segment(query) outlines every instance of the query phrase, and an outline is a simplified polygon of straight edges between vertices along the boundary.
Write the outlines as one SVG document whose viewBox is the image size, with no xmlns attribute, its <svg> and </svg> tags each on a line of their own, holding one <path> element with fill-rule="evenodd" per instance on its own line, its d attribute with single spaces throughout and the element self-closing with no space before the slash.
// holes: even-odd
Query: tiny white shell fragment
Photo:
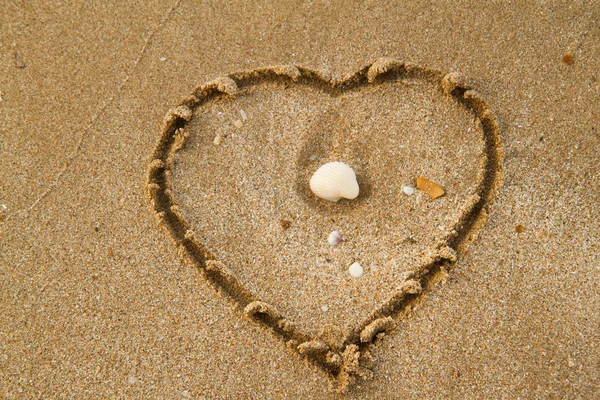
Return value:
<svg viewBox="0 0 600 400">
<path fill-rule="evenodd" d="M 320 166 L 310 179 L 310 187 L 314 194 L 319 197 L 329 201 L 336 202 L 341 198 L 354 199 L 359 195 L 359 187 L 357 182 L 355 173 L 352 168 L 342 162 L 331 162 Z"/>
<path fill-rule="evenodd" d="M 330 308 L 326 305 L 323 305 L 321 308 L 321 309 L 323 312 L 327 312 L 329 309 Z"/>
<path fill-rule="evenodd" d="M 217 134 L 214 139 L 213 142 L 214 145 L 217 146 L 221 143 L 222 139 L 221 135 Z"/>
<path fill-rule="evenodd" d="M 349 270 L 348 270 L 351 276 L 358 278 L 362 277 L 364 272 L 362 267 L 358 262 L 354 262 L 349 268 Z"/>
<path fill-rule="evenodd" d="M 246 112 L 244 110 L 240 110 L 240 114 L 242 119 L 242 121 L 246 121 L 248 118 Z"/>
<path fill-rule="evenodd" d="M 338 231 L 334 231 L 332 232 L 331 232 L 328 238 L 328 241 L 331 246 L 334 246 L 342 242 L 343 240 L 342 236 L 341 235 Z"/>
<path fill-rule="evenodd" d="M 405 194 L 410 196 L 410 195 L 414 194 L 415 189 L 413 187 L 409 186 L 403 186 L 402 189 Z"/>
</svg>

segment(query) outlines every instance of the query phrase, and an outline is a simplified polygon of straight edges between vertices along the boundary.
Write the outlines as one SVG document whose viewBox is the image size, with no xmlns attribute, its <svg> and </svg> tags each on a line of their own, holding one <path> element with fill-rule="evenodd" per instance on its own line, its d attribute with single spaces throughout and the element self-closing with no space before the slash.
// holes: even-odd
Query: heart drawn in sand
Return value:
<svg viewBox="0 0 600 400">
<path fill-rule="evenodd" d="M 233 301 L 249 317 L 264 325 L 290 348 L 324 370 L 340 390 L 347 389 L 355 378 L 369 376 L 369 350 L 394 323 L 394 317 L 404 312 L 439 275 L 455 266 L 457 258 L 483 225 L 501 179 L 501 150 L 498 124 L 486 102 L 458 75 L 384 58 L 338 81 L 304 67 L 280 66 L 235 73 L 200 86 L 166 116 L 162 132 L 148 169 L 147 193 L 153 209 L 183 255 L 199 270 L 204 278 Z M 309 178 L 319 166 L 332 161 L 343 161 L 355 170 L 360 188 L 359 198 L 332 203 L 315 197 L 309 187 Z M 413 186 L 420 176 L 442 185 L 446 195 L 432 200 L 421 190 L 407 196 L 402 187 Z M 356 261 L 364 267 L 364 276 L 357 278 L 348 274 L 348 267 Z M 326 240 L 333 230 L 340 231 L 345 241 L 333 247 Z"/>
</svg>

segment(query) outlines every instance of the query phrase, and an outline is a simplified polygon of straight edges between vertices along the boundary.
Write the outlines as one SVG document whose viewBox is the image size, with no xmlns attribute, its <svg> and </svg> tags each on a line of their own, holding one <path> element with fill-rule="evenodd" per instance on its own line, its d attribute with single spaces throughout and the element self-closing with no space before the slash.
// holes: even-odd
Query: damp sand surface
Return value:
<svg viewBox="0 0 600 400">
<path fill-rule="evenodd" d="M 598 398 L 600 380 L 599 93 L 600 31 L 598 2 L 571 2 L 568 7 L 529 2 L 5 2 L 0 8 L 0 395 L 8 398 Z M 461 253 L 454 268 L 405 313 L 373 347 L 370 379 L 361 380 L 344 396 L 332 395 L 326 374 L 275 338 L 202 279 L 158 225 L 145 195 L 146 170 L 162 128 L 164 114 L 199 84 L 238 71 L 291 63 L 343 78 L 385 55 L 443 71 L 459 71 L 470 80 L 497 116 L 505 152 L 503 183 L 478 237 Z M 397 134 L 359 145 L 369 123 L 353 118 L 368 113 L 358 108 L 360 98 L 329 107 L 289 87 L 300 112 L 273 118 L 286 103 L 213 103 L 214 113 L 225 112 L 225 121 L 211 120 L 212 110 L 204 110 L 214 132 L 190 129 L 190 143 L 179 154 L 177 200 L 198 231 L 214 217 L 201 215 L 195 204 L 227 210 L 228 204 L 203 199 L 202 173 L 215 180 L 236 181 L 244 175 L 285 188 L 294 214 L 246 184 L 246 199 L 229 189 L 212 195 L 236 201 L 235 217 L 244 203 L 264 204 L 255 237 L 250 237 L 266 251 L 254 252 L 254 258 L 288 246 L 298 254 L 298 240 L 305 231 L 313 252 L 336 253 L 340 263 L 324 264 L 329 275 L 339 278 L 340 295 L 326 288 L 327 312 L 314 292 L 304 295 L 309 308 L 280 303 L 282 313 L 304 312 L 325 322 L 340 318 L 337 306 L 348 302 L 348 292 L 362 295 L 348 310 L 363 312 L 362 302 L 377 301 L 377 294 L 352 292 L 358 282 L 366 282 L 377 274 L 394 274 L 374 252 L 362 278 L 350 281 L 345 261 L 354 261 L 360 247 L 378 248 L 373 230 L 363 230 L 350 215 L 360 215 L 366 222 L 384 221 L 387 214 L 369 215 L 364 211 L 384 199 L 396 202 L 396 223 L 405 216 L 438 217 L 419 212 L 444 203 L 451 210 L 467 181 L 452 178 L 463 156 L 444 154 L 415 135 L 379 179 L 364 159 L 383 164 L 394 138 L 407 137 L 404 126 L 424 134 L 428 122 L 420 106 L 443 107 L 437 96 L 418 100 L 415 105 L 382 103 L 370 116 L 400 113 L 405 120 L 388 128 Z M 336 222 L 321 221 L 315 217 L 328 214 L 294 184 L 302 174 L 308 179 L 319 162 L 344 155 L 371 191 L 363 202 L 340 202 Z M 267 170 L 230 172 L 222 159 L 239 166 L 229 148 L 254 159 L 249 150 L 242 148 L 259 142 L 290 155 L 279 172 L 284 180 Z M 446 195 L 430 202 L 426 196 L 414 215 L 397 202 L 416 202 L 418 191 L 411 197 L 392 198 L 385 188 L 373 186 L 385 182 L 395 189 L 412 181 L 422 170 L 440 174 L 422 176 L 442 185 Z M 283 274 L 281 282 L 313 287 L 329 282 L 305 272 L 322 271 L 311 258 L 307 267 L 292 264 L 271 274 Z M 267 296 L 259 271 L 273 261 L 229 265 Z M 210 243 L 213 255 L 225 258 L 235 252 L 226 250 L 249 233 L 235 232 L 236 224 L 252 226 L 252 221 L 229 222 L 234 231 L 221 247 L 215 234 Z M 318 140 L 307 163 L 303 151 L 309 129 L 338 137 L 338 148 Z M 325 244 L 331 228 L 336 227 L 349 239 L 338 250 Z M 291 143 L 277 144 L 279 138 L 291 138 L 281 127 L 306 127 Z M 434 119 L 430 135 L 454 134 Z M 402 182 L 386 182 L 392 170 L 402 166 Z M 449 139 L 434 137 L 456 153 L 464 147 Z M 216 168 L 210 175 L 192 167 L 213 162 Z M 348 120 L 362 129 L 343 137 Z M 223 138 L 217 149 L 210 141 L 223 128 Z M 391 226 L 401 239 L 412 230 Z M 279 224 L 280 219 L 291 221 L 286 231 Z M 183 177 L 183 167 L 199 179 Z M 464 152 L 477 156 L 477 148 L 468 147 Z M 264 150 L 260 157 L 277 158 Z"/>
</svg>

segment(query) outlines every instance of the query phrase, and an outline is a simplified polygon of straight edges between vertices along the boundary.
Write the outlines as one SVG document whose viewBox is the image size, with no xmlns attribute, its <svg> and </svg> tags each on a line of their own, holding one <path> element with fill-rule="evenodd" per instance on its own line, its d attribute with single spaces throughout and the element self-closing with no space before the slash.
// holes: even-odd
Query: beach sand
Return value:
<svg viewBox="0 0 600 400">
<path fill-rule="evenodd" d="M 249 2 L 195 4 L 186 0 L 152 5 L 10 4 L 0 14 L 0 180 L 0 393 L 7 398 L 119 397 L 136 398 L 592 398 L 600 396 L 600 154 L 599 6 L 582 3 L 541 5 L 404 2 L 333 3 Z M 314 197 L 307 184 L 312 174 L 321 164 L 341 160 L 355 169 L 362 192 L 357 199 L 331 203 Z M 466 100 L 464 87 L 452 93 L 441 83 L 446 72 L 458 71 L 485 102 L 485 111 Z M 441 184 L 446 195 L 432 201 L 422 190 L 406 196 L 401 187 L 415 185 L 419 176 Z M 216 94 L 200 85 L 231 74 L 238 92 Z M 163 154 L 160 139 L 187 134 L 183 145 Z M 391 69 L 371 82 L 368 67 L 383 57 L 398 61 L 374 65 Z M 190 115 L 164 119 L 181 101 L 191 106 Z M 364 267 L 364 277 L 354 279 L 346 270 L 356 260 Z M 345 241 L 332 248 L 326 240 L 332 230 L 340 231 Z M 249 78 L 262 67 L 296 65 Z M 334 85 L 353 75 L 359 82 L 350 88 Z M 213 93 L 201 102 L 188 96 Z"/>
</svg>

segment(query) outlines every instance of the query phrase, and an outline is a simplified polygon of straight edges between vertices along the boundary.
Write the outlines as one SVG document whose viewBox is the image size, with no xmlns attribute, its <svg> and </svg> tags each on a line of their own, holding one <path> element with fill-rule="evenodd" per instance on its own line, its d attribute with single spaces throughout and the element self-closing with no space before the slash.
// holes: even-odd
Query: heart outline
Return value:
<svg viewBox="0 0 600 400">
<path fill-rule="evenodd" d="M 378 334 L 390 328 L 394 317 L 408 308 L 426 291 L 443 271 L 451 269 L 458 260 L 457 254 L 466 248 L 486 222 L 488 213 L 502 180 L 502 163 L 503 153 L 498 122 L 488 105 L 460 74 L 449 73 L 387 58 L 382 58 L 344 78 L 335 80 L 321 72 L 300 66 L 275 66 L 233 73 L 195 88 L 192 94 L 167 113 L 159 140 L 151 157 L 147 172 L 146 195 L 161 225 L 168 231 L 182 257 L 189 261 L 216 290 L 223 293 L 248 316 L 272 331 L 280 340 L 326 372 L 339 392 L 347 390 L 358 376 L 367 378 L 371 373 L 365 366 L 368 362 L 369 347 L 373 346 Z M 242 88 L 271 81 L 315 87 L 327 93 L 339 93 L 366 85 L 399 80 L 400 79 L 416 79 L 425 81 L 439 87 L 443 95 L 449 96 L 471 112 L 481 125 L 484 139 L 484 169 L 475 195 L 469 197 L 463 205 L 461 215 L 453 228 L 457 233 L 438 245 L 421 264 L 390 297 L 375 309 L 346 336 L 342 349 L 332 349 L 328 344 L 296 329 L 292 321 L 288 320 L 272 306 L 244 287 L 227 267 L 215 259 L 206 248 L 195 239 L 191 226 L 182 215 L 172 192 L 170 178 L 174 155 L 184 145 L 187 134 L 185 126 L 197 108 L 208 101 L 218 97 L 235 97 Z"/>
</svg>

